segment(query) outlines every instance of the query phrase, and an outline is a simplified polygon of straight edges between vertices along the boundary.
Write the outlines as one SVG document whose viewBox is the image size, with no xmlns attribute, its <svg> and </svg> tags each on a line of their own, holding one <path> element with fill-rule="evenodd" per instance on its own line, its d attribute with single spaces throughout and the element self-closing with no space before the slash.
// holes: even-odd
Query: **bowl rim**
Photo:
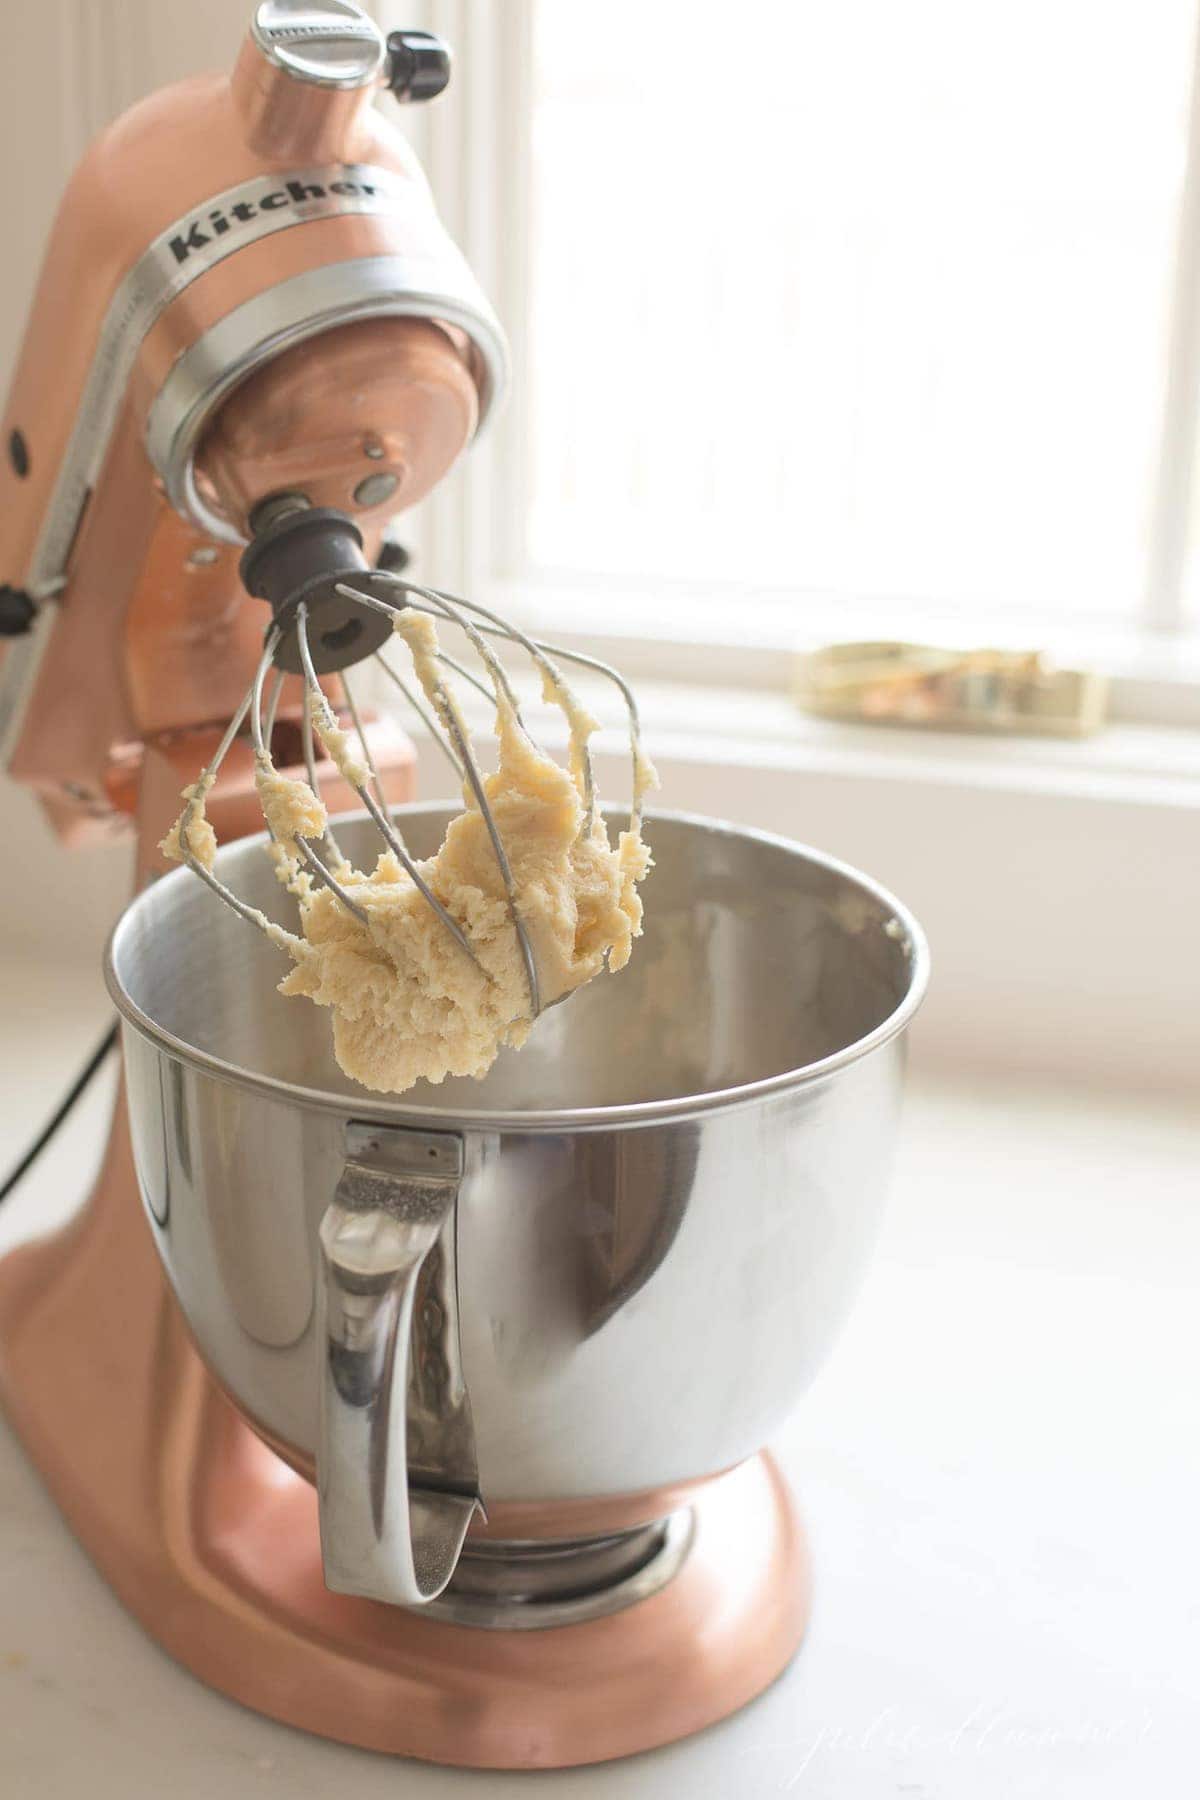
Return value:
<svg viewBox="0 0 1200 1800">
<path fill-rule="evenodd" d="M 644 814 L 648 827 L 659 821 L 698 827 L 715 834 L 747 839 L 782 850 L 846 879 L 892 914 L 908 952 L 909 980 L 904 995 L 891 1013 L 865 1036 L 819 1060 L 748 1083 L 700 1094 L 607 1106 L 523 1110 L 449 1107 L 410 1102 L 402 1095 L 388 1097 L 363 1088 L 360 1096 L 307 1087 L 254 1071 L 187 1043 L 146 1014 L 123 988 L 115 966 L 121 943 L 152 887 L 145 888 L 128 903 L 108 936 L 102 968 L 108 992 L 125 1024 L 168 1055 L 222 1081 L 277 1100 L 350 1119 L 418 1128 L 545 1133 L 610 1129 L 671 1122 L 746 1105 L 821 1082 L 881 1048 L 907 1028 L 926 994 L 930 970 L 930 952 L 925 934 L 913 915 L 888 889 L 848 863 L 785 835 L 681 810 L 654 807 Z M 401 818 L 459 808 L 454 799 L 407 802 L 393 809 Z M 195 879 L 182 865 L 152 882 L 152 886 Z M 335 815 L 332 822 L 352 823 L 369 817 L 364 808 Z M 237 847 L 266 842 L 266 831 L 236 840 Z M 602 812 L 617 820 L 627 816 L 627 808 L 604 806 Z"/>
</svg>

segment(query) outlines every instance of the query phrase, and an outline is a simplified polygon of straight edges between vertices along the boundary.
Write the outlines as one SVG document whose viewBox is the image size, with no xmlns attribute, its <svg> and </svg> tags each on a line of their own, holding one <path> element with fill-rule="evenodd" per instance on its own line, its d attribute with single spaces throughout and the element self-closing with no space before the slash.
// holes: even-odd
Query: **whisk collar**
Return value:
<svg viewBox="0 0 1200 1800">
<path fill-rule="evenodd" d="M 360 529 L 350 517 L 337 509 L 299 505 L 272 518 L 254 536 L 241 558 L 240 573 L 247 592 L 270 603 L 278 636 L 273 658 L 276 667 L 289 673 L 304 674 L 295 622 L 300 603 L 307 606 L 309 648 L 314 670 L 319 676 L 347 669 L 383 648 L 390 636 L 390 620 L 338 588 L 369 572 Z"/>
</svg>

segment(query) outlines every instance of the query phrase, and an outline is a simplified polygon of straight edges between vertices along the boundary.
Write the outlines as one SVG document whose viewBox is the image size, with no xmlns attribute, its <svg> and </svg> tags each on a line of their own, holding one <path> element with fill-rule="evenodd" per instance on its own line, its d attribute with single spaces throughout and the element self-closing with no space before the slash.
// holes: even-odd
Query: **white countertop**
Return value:
<svg viewBox="0 0 1200 1800">
<path fill-rule="evenodd" d="M 971 1800 L 1122 1800 L 1190 1794 L 1200 1690 L 1200 1457 L 1195 1426 L 1200 1344 L 1200 1121 L 1167 1104 L 1098 1092 L 1066 1092 L 994 1078 L 915 1081 L 888 1225 L 873 1273 L 841 1345 L 777 1448 L 798 1489 L 813 1539 L 818 1582 L 814 1623 L 798 1660 L 770 1692 L 736 1718 L 683 1745 L 604 1768 L 525 1778 L 547 1796 L 819 1796 L 824 1800 L 970 1795 Z M 261 1719 L 207 1691 L 155 1649 L 112 1599 L 53 1511 L 11 1434 L 0 1424 L 0 1795 L 6 1800 L 187 1800 L 514 1794 L 522 1779 L 432 1769 L 330 1746 Z M 103 1028 L 106 1006 L 92 967 L 64 973 L 39 1002 L 28 962 L 2 965 L 0 1168 L 11 1164 Z M 49 1216 L 87 1182 L 104 1122 L 106 1095 L 96 1092 L 0 1218 L 0 1251 L 32 1207 Z"/>
</svg>

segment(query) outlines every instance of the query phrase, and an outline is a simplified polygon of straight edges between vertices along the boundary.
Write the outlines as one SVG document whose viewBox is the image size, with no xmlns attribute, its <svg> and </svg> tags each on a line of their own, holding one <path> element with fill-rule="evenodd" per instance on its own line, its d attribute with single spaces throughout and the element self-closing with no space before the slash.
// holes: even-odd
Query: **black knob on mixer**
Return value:
<svg viewBox="0 0 1200 1800">
<path fill-rule="evenodd" d="M 30 630 L 37 611 L 36 604 L 26 592 L 6 584 L 0 584 L 0 637 L 11 637 L 23 635 Z"/>
<path fill-rule="evenodd" d="M 397 100 L 405 102 L 423 102 L 433 98 L 445 89 L 450 79 L 452 64 L 452 54 L 449 45 L 431 33 L 417 30 L 399 30 L 389 34 L 387 41 L 389 57 L 389 88 Z"/>
<path fill-rule="evenodd" d="M 400 574 L 410 566 L 412 559 L 412 554 L 406 547 L 394 539 L 385 538 L 381 544 L 377 559 L 377 567 L 385 572 Z"/>
</svg>

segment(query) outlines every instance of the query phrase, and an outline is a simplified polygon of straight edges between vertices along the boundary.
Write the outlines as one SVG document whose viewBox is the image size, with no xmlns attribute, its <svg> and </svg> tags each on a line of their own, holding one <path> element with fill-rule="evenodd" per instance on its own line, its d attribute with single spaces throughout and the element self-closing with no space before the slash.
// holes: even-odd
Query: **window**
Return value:
<svg viewBox="0 0 1200 1800">
<path fill-rule="evenodd" d="M 444 102 L 408 117 L 443 209 L 513 336 L 515 391 L 495 430 L 427 504 L 419 565 L 552 639 L 609 656 L 634 681 L 667 804 L 812 841 L 873 872 L 908 899 L 930 932 L 937 972 L 920 1027 L 921 1049 L 967 1067 L 1061 1068 L 1138 1082 L 1194 1065 L 1200 633 L 1187 557 L 1200 381 L 1200 133 L 1194 125 L 1196 0 L 1016 0 L 1002 8 L 940 0 L 639 0 L 426 0 L 379 0 L 455 43 L 458 73 Z M 1084 742 L 878 730 L 812 719 L 788 700 L 794 645 L 876 635 L 1015 642 L 1114 673 L 1113 728 Z M 602 792 L 622 791 L 624 741 L 610 730 L 596 738 Z"/>
<path fill-rule="evenodd" d="M 1128 613 L 1142 596 L 1163 401 L 1163 344 L 1185 154 L 1192 4 L 1096 6 L 1088 0 L 1030 0 L 997 11 L 952 0 L 842 0 L 837 6 L 708 1 L 607 8 L 603 30 L 585 26 L 588 10 L 544 0 L 535 6 L 530 273 L 532 328 L 528 550 L 533 565 L 952 601 L 976 607 Z"/>
<path fill-rule="evenodd" d="M 1017 0 L 1000 11 L 950 0 L 839 0 L 839 4 L 649 0 L 596 7 L 537 0 L 480 8 L 459 0 L 457 23 L 467 28 L 476 94 L 459 96 L 468 140 L 481 133 L 479 57 L 500 68 L 494 155 L 468 145 L 470 167 L 495 173 L 493 265 L 506 322 L 517 321 L 518 400 L 495 451 L 506 481 L 491 565 L 519 580 L 679 595 L 718 634 L 731 597 L 796 618 L 798 596 L 825 596 L 899 635 L 934 613 L 981 633 L 1004 621 L 1019 634 L 1049 620 L 1065 630 L 1183 630 L 1193 609 L 1187 551 L 1195 434 L 1200 184 L 1190 166 L 1196 1 Z"/>
</svg>

